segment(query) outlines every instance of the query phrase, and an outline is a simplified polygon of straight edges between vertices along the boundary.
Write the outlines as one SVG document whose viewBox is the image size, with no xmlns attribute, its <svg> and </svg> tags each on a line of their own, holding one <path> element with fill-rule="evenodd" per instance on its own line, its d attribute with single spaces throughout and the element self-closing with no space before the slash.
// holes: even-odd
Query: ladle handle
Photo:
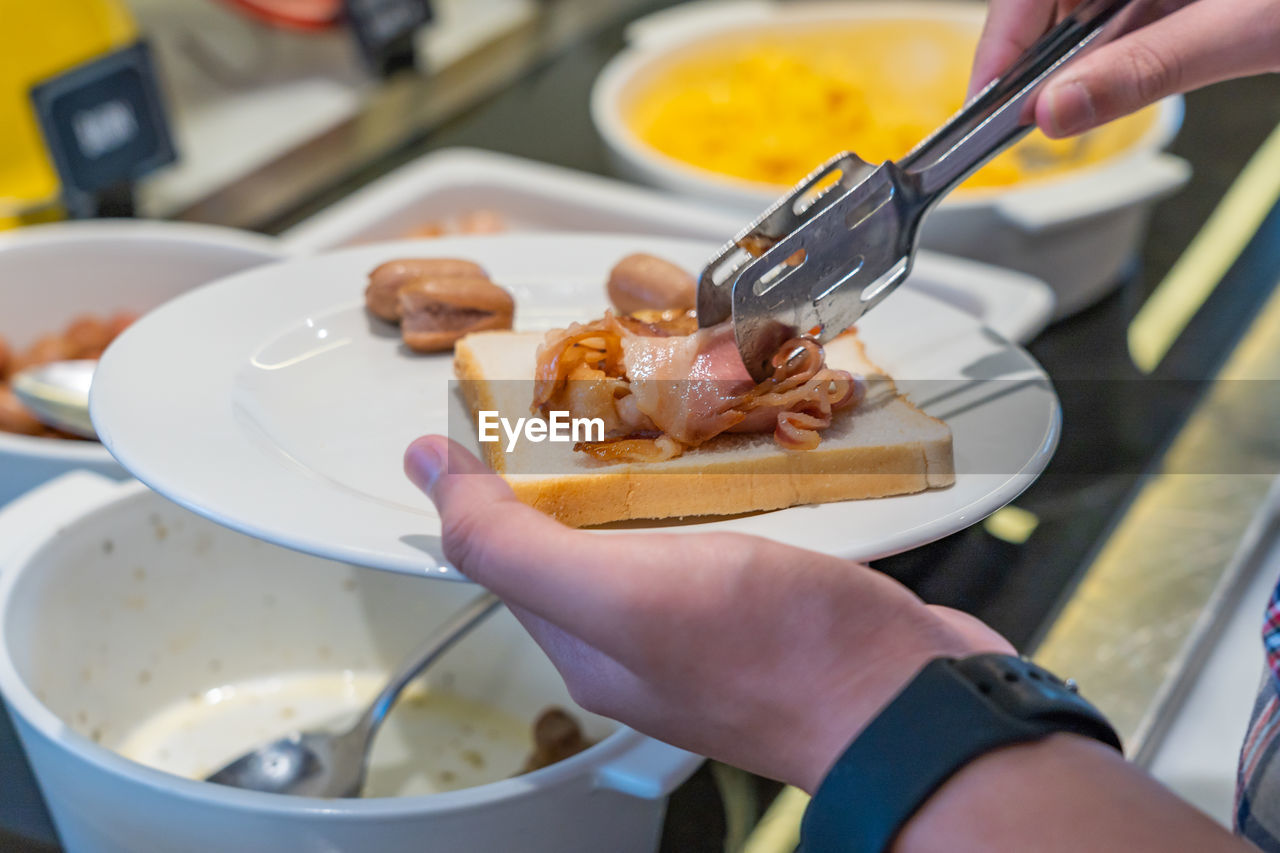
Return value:
<svg viewBox="0 0 1280 853">
<path fill-rule="evenodd" d="M 385 718 L 406 686 L 502 604 L 501 600 L 490 592 L 484 592 L 473 600 L 446 623 L 438 628 L 401 667 L 393 676 L 359 720 L 354 729 L 364 729 L 367 735 L 372 735 Z"/>
</svg>

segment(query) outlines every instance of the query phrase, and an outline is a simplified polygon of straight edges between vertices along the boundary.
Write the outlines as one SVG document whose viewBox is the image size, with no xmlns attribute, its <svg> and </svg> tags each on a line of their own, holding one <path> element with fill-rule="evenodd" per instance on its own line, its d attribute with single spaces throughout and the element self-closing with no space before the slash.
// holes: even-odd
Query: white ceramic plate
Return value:
<svg viewBox="0 0 1280 853">
<path fill-rule="evenodd" d="M 606 306 L 603 282 L 611 265 L 629 252 L 650 251 L 697 271 L 717 247 L 708 243 L 630 236 L 570 235 L 507 235 L 391 243 L 345 250 L 233 276 L 179 298 L 144 317 L 111 346 L 96 375 L 90 404 L 102 442 L 133 475 L 176 502 L 234 529 L 312 554 L 382 569 L 457 578 L 440 553 L 438 515 L 401 473 L 402 451 L 418 435 L 449 430 L 451 357 L 409 355 L 393 332 L 364 312 L 363 291 L 368 271 L 382 261 L 403 256 L 461 256 L 477 261 L 517 298 L 517 329 L 547 328 L 599 315 Z M 870 353 L 925 410 L 948 421 L 954 432 L 958 482 L 950 488 L 908 496 L 797 508 L 749 516 L 647 525 L 670 531 L 739 530 L 850 558 L 869 559 L 915 547 L 968 526 L 1014 498 L 1043 470 L 1057 442 L 1061 418 L 1057 399 L 1045 375 L 1027 353 L 980 326 L 972 316 L 905 287 L 859 324 Z"/>
</svg>

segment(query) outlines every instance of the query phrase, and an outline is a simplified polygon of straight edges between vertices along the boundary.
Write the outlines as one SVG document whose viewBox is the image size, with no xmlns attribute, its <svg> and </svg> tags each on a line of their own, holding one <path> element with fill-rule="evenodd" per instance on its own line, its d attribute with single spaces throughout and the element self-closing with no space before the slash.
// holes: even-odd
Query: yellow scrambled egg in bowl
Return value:
<svg viewBox="0 0 1280 853">
<path fill-rule="evenodd" d="M 642 69 L 621 94 L 621 117 L 632 134 L 649 147 L 687 165 L 750 182 L 786 187 L 796 183 L 833 154 L 849 149 L 872 164 L 901 157 L 962 107 L 978 31 L 975 25 L 923 19 L 860 19 L 775 27 L 712 36 L 686 44 Z M 1036 131 L 971 177 L 960 190 L 1003 187 L 1050 177 L 1109 159 L 1136 143 L 1154 124 L 1154 112 L 1150 109 L 1071 140 L 1051 140 Z"/>
</svg>

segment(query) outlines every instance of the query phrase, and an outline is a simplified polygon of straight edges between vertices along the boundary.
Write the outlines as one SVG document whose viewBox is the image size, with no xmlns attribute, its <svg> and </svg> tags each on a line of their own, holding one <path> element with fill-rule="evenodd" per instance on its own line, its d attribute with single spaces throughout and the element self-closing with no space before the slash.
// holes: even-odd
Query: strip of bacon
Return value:
<svg viewBox="0 0 1280 853">
<path fill-rule="evenodd" d="M 785 342 L 773 359 L 774 375 L 756 385 L 740 359 L 730 322 L 699 330 L 690 316 L 651 319 L 619 318 L 608 312 L 601 320 L 550 332 L 538 352 L 533 412 L 544 414 L 552 410 L 568 410 L 573 417 L 601 417 L 605 423 L 606 441 L 575 447 L 605 461 L 656 461 L 669 458 L 725 432 L 772 432 L 780 447 L 797 450 L 814 449 L 820 442 L 820 432 L 830 426 L 834 412 L 858 404 L 864 392 L 864 384 L 849 373 L 825 367 L 823 348 L 813 339 L 799 338 Z"/>
</svg>

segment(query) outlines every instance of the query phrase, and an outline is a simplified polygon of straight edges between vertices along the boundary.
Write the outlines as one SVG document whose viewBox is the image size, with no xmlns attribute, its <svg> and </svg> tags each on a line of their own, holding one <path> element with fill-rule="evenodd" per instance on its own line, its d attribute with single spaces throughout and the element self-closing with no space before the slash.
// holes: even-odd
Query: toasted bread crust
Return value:
<svg viewBox="0 0 1280 853">
<path fill-rule="evenodd" d="M 629 519 L 652 519 L 713 515 L 732 515 L 785 508 L 793 506 L 914 493 L 954 483 L 954 471 L 929 468 L 927 460 L 931 452 L 950 454 L 949 441 L 945 447 L 914 444 L 888 448 L 868 448 L 864 452 L 848 451 L 838 454 L 845 472 L 796 470 L 785 460 L 759 466 L 759 470 L 735 473 L 702 473 L 640 474 L 605 472 L 577 475 L 550 476 L 534 479 L 508 478 L 518 499 L 575 528 Z M 786 466 L 793 470 L 775 472 Z"/>
<path fill-rule="evenodd" d="M 473 419 L 478 417 L 478 412 L 495 410 L 499 408 L 485 377 L 478 359 L 464 337 L 455 344 L 454 353 L 454 371 L 461 393 L 469 408 Z M 483 461 L 494 471 L 500 474 L 505 472 L 505 457 L 498 444 L 482 444 Z"/>
</svg>

